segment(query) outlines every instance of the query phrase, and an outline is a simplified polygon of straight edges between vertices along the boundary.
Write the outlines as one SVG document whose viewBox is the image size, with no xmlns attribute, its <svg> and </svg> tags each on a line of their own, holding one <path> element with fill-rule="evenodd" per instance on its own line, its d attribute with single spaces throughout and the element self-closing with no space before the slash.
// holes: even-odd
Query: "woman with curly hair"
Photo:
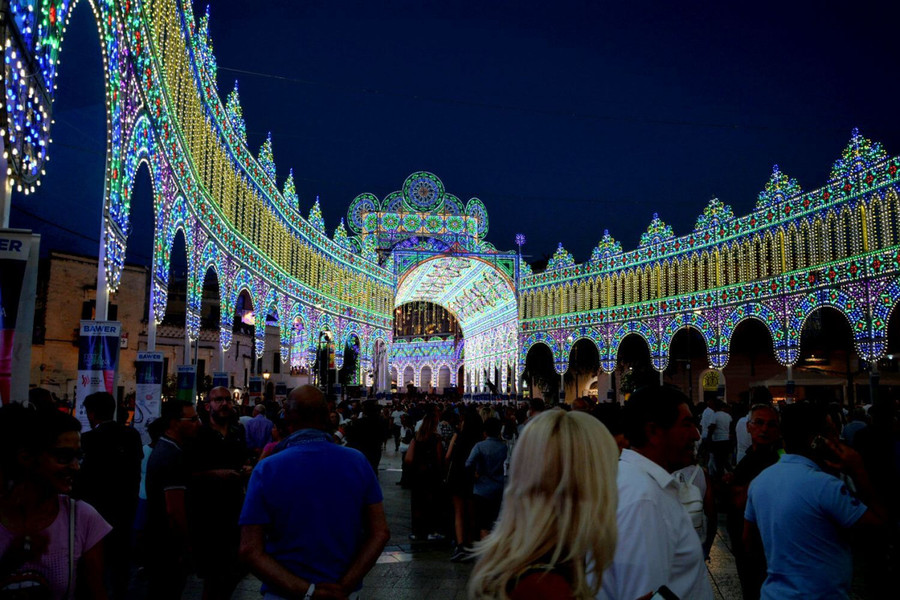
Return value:
<svg viewBox="0 0 900 600">
<path fill-rule="evenodd" d="M 491 533 L 475 550 L 478 560 L 469 583 L 469 598 L 496 598 L 507 600 L 593 598 L 600 589 L 602 572 L 612 560 L 616 544 L 617 468 L 619 453 L 615 440 L 599 421 L 585 413 L 552 410 L 535 417 L 525 428 L 512 456 L 508 483 L 504 493 L 500 517 Z"/>
</svg>

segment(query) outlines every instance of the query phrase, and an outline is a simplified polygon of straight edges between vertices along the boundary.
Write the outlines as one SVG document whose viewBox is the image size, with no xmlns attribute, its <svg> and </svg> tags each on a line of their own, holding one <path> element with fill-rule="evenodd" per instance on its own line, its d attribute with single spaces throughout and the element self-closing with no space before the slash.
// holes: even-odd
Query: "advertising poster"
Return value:
<svg viewBox="0 0 900 600">
<path fill-rule="evenodd" d="M 183 402 L 195 403 L 196 395 L 196 365 L 177 365 L 177 372 L 176 399 Z"/>
<path fill-rule="evenodd" d="M 89 424 L 83 408 L 83 401 L 88 395 L 100 391 L 105 391 L 116 397 L 116 379 L 118 366 L 120 343 L 121 323 L 114 321 L 104 321 L 82 320 L 80 326 L 78 365 L 78 379 L 76 389 L 76 416 L 82 423 L 85 428 L 89 430 Z"/>
<path fill-rule="evenodd" d="M 31 244 L 29 235 L 0 231 L 0 402 L 4 405 L 11 401 L 11 382 L 13 347 L 20 300 Z"/>
<path fill-rule="evenodd" d="M 142 440 L 145 444 L 149 442 L 149 436 L 147 432 L 147 425 L 160 415 L 160 407 L 163 377 L 164 358 L 162 352 L 145 352 L 138 352 L 135 364 L 136 372 L 136 389 L 134 419 L 134 427 L 141 434 Z"/>
<path fill-rule="evenodd" d="M 287 397 L 287 387 L 285 382 L 281 381 L 275 383 L 275 388 L 274 392 L 275 396 L 275 400 L 280 406 Z"/>
<path fill-rule="evenodd" d="M 249 406 L 255 406 L 257 402 L 262 401 L 262 377 L 258 376 L 249 376 Z"/>
<path fill-rule="evenodd" d="M 212 377 L 212 387 L 229 387 L 229 372 L 223 371 L 218 372 L 213 372 Z"/>
</svg>

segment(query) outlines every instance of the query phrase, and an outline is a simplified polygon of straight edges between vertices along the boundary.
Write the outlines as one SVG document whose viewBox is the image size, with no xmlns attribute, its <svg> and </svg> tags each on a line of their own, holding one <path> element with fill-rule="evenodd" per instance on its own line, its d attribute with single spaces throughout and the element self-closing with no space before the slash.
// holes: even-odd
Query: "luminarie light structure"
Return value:
<svg viewBox="0 0 900 600">
<path fill-rule="evenodd" d="M 433 173 L 415 172 L 383 199 L 366 192 L 352 200 L 346 218 L 329 238 L 317 197 L 305 218 L 290 169 L 280 187 L 275 159 L 276 131 L 255 152 L 249 148 L 237 82 L 224 99 L 216 85 L 217 65 L 209 32 L 209 12 L 196 19 L 189 2 L 174 0 L 92 0 L 104 62 L 107 127 L 106 163 L 97 314 L 105 314 L 108 294 L 119 286 L 131 224 L 130 198 L 138 170 L 148 168 L 153 185 L 154 238 L 149 340 L 166 313 L 170 257 L 176 234 L 183 233 L 188 253 L 186 336 L 195 341 L 199 333 L 203 277 L 212 269 L 217 275 L 221 305 L 220 347 L 230 347 L 236 298 L 246 291 L 257 315 L 277 315 L 282 358 L 300 366 L 313 360 L 320 334 L 326 331 L 335 341 L 338 368 L 348 341 L 360 346 L 359 367 L 387 374 L 389 359 L 405 372 L 409 357 L 429 357 L 431 372 L 438 366 L 433 353 L 465 363 L 465 388 L 482 391 L 488 383 L 512 390 L 531 347 L 538 343 L 550 347 L 558 373 L 568 369 L 572 345 L 585 338 L 597 346 L 603 371 L 613 371 L 622 339 L 634 333 L 647 343 L 655 369 L 666 369 L 673 337 L 682 328 L 694 328 L 705 338 L 710 368 L 725 368 L 735 327 L 746 318 L 760 320 L 771 333 L 776 359 L 789 367 L 799 359 L 800 333 L 808 316 L 821 307 L 833 307 L 849 320 L 858 356 L 873 362 L 886 353 L 887 321 L 900 296 L 900 161 L 856 131 L 822 187 L 806 192 L 776 165 L 751 214 L 738 216 L 718 198 L 710 200 L 690 233 L 678 235 L 655 213 L 637 248 L 627 251 L 606 231 L 588 260 L 578 264 L 561 242 L 544 272 L 535 273 L 519 258 L 525 235 L 515 237 L 518 251 L 502 252 L 486 241 L 490 223 L 485 205 L 476 197 L 462 203 Z M 35 191 L 51 157 L 52 106 L 62 43 L 75 0 L 11 0 L 3 44 L 5 109 L 0 129 L 7 166 L 5 176 L 21 194 Z M 393 307 L 420 299 L 440 303 L 459 318 L 465 342 L 434 351 L 426 338 L 391 351 Z M 265 327 L 256 327 L 255 351 L 264 350 Z"/>
</svg>

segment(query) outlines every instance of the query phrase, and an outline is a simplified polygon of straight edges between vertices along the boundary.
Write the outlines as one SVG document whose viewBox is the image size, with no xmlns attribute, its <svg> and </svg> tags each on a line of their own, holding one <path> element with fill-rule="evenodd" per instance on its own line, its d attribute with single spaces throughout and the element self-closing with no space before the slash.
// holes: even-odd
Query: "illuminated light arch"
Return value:
<svg viewBox="0 0 900 600">
<path fill-rule="evenodd" d="M 230 287 L 228 302 L 229 308 L 233 319 L 236 304 L 238 298 L 242 292 L 246 291 L 254 305 L 253 307 L 255 313 L 261 309 L 260 302 L 260 298 L 257 280 L 245 269 L 239 269 L 234 275 Z"/>
<path fill-rule="evenodd" d="M 667 367 L 669 358 L 672 341 L 679 330 L 686 328 L 691 328 L 699 332 L 703 338 L 707 348 L 707 353 L 711 360 L 712 355 L 719 346 L 718 339 L 715 328 L 701 313 L 686 312 L 676 315 L 667 323 L 661 335 L 660 346 L 661 353 L 665 360 L 663 368 Z"/>
<path fill-rule="evenodd" d="M 659 347 L 659 343 L 658 336 L 649 325 L 642 321 L 628 321 L 619 327 L 613 335 L 612 341 L 610 347 L 615 349 L 613 354 L 617 357 L 623 340 L 629 335 L 634 334 L 642 338 L 647 345 L 650 353 L 651 359 L 654 363 L 654 368 L 661 370 L 656 362 L 656 351 Z"/>
<path fill-rule="evenodd" d="M 884 356 L 887 351 L 887 335 L 890 319 L 894 318 L 895 309 L 900 303 L 900 278 L 892 278 L 878 294 L 872 294 L 875 296 L 872 311 L 872 317 L 870 333 L 870 342 L 869 355 L 863 357 L 871 361 L 878 360 Z M 900 260 L 900 252 L 898 252 L 898 260 Z"/>
<path fill-rule="evenodd" d="M 568 370 L 571 360 L 571 354 L 574 347 L 580 340 L 587 340 L 593 343 L 596 348 L 601 359 L 609 353 L 609 345 L 603 334 L 594 328 L 585 326 L 568 332 L 564 332 L 561 342 L 560 355 L 565 359 L 565 370 Z"/>
<path fill-rule="evenodd" d="M 486 259 L 470 254 L 445 255 L 440 254 L 429 256 L 406 266 L 398 277 L 395 305 L 400 306 L 409 302 L 426 301 L 442 306 L 457 319 L 462 330 L 466 349 L 463 362 L 467 371 L 479 373 L 498 363 L 514 363 L 516 358 L 515 347 L 509 345 L 508 340 L 515 340 L 518 329 L 518 311 L 515 287 L 507 274 Z"/>
<path fill-rule="evenodd" d="M 352 338 L 356 338 L 358 343 L 357 370 L 358 372 L 363 366 L 364 360 L 362 350 L 362 340 L 360 331 L 356 329 L 348 331 L 342 330 L 341 338 L 342 342 L 339 349 L 337 343 L 335 350 L 335 362 L 336 366 L 339 370 L 344 368 L 344 354 L 347 346 Z M 357 373 L 354 379 L 358 379 L 359 373 Z"/>
<path fill-rule="evenodd" d="M 360 343 L 360 356 L 362 356 L 365 349 L 363 345 L 364 332 L 360 324 L 354 321 L 345 321 L 342 323 L 340 340 L 341 340 L 340 345 L 343 351 L 352 336 L 355 335 Z"/>
<path fill-rule="evenodd" d="M 517 376 L 520 377 L 524 371 L 527 355 L 531 348 L 537 344 L 542 344 L 548 347 L 552 354 L 554 364 L 554 368 L 558 375 L 566 372 L 562 360 L 562 349 L 557 339 L 552 335 L 546 332 L 539 331 L 526 336 L 522 342 L 519 349 L 519 371 Z"/>
<path fill-rule="evenodd" d="M 386 348 L 390 346 L 390 339 L 388 335 L 384 330 L 378 329 L 372 331 L 368 337 L 367 355 L 373 360 L 375 356 L 376 342 L 380 341 L 385 344 Z"/>
<path fill-rule="evenodd" d="M 839 289 L 823 289 L 813 293 L 809 294 L 802 298 L 795 306 L 789 319 L 788 334 L 790 340 L 796 348 L 797 358 L 799 358 L 800 350 L 801 333 L 808 318 L 819 309 L 828 307 L 837 310 L 847 321 L 852 333 L 856 352 L 860 357 L 868 358 L 868 349 L 863 346 L 864 339 L 868 333 L 868 320 L 856 299 L 846 292 Z"/>
<path fill-rule="evenodd" d="M 338 330 L 335 319 L 329 313 L 321 313 L 316 320 L 316 337 L 323 333 L 328 333 L 332 335 L 332 338 L 336 345 L 338 341 L 340 332 Z M 313 342 L 317 344 L 317 340 Z"/>
<path fill-rule="evenodd" d="M 735 330 L 740 323 L 748 319 L 755 319 L 765 326 L 771 337 L 777 356 L 779 347 L 783 349 L 786 343 L 786 337 L 778 316 L 774 310 L 762 303 L 750 303 L 737 306 L 730 312 L 723 321 L 720 338 L 721 343 L 718 363 L 711 365 L 721 370 L 727 365 L 732 337 Z M 711 354 L 711 363 L 716 358 Z"/>
<path fill-rule="evenodd" d="M 398 387 L 402 385 L 404 387 L 410 382 L 412 382 L 414 386 L 418 386 L 417 375 L 412 363 L 407 363 L 402 365 L 402 369 L 398 369 L 398 375 L 402 381 L 398 381 Z M 410 378 L 411 379 L 407 380 L 407 371 L 411 374 Z"/>
<path fill-rule="evenodd" d="M 430 383 L 429 388 L 434 387 L 435 370 L 431 362 L 424 362 L 418 366 L 417 383 L 417 387 L 425 386 L 422 379 L 422 374 L 424 369 L 428 368 L 430 375 Z"/>
</svg>

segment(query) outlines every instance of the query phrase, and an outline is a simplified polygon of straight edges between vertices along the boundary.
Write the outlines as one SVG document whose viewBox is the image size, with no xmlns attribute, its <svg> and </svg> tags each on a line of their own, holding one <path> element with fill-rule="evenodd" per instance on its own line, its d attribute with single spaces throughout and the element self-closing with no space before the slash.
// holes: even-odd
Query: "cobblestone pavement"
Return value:
<svg viewBox="0 0 900 600">
<path fill-rule="evenodd" d="M 390 441 L 379 468 L 379 477 L 384 492 L 386 512 L 392 536 L 380 559 L 365 580 L 361 598 L 368 600 L 405 600 L 422 599 L 449 600 L 466 598 L 466 584 L 473 565 L 449 562 L 450 542 L 410 542 L 410 511 L 409 492 L 396 485 L 400 475 L 400 458 Z M 739 600 L 741 596 L 735 565 L 724 530 L 720 530 L 707 565 L 716 600 Z M 259 600 L 259 581 L 249 575 L 240 583 L 233 600 Z M 201 599 L 202 582 L 192 577 L 185 591 L 184 598 Z"/>
</svg>

